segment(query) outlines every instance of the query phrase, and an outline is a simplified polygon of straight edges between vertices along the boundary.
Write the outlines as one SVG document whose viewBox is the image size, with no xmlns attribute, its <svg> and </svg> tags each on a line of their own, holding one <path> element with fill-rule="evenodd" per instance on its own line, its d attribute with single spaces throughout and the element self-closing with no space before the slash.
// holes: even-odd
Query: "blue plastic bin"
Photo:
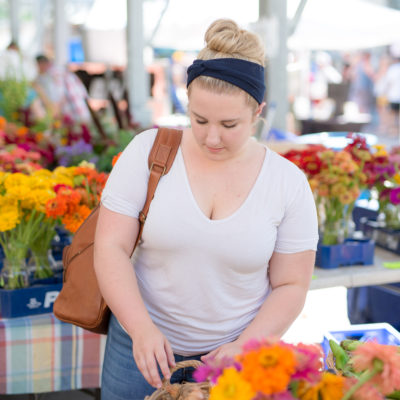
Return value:
<svg viewBox="0 0 400 400">
<path fill-rule="evenodd" d="M 372 323 L 387 322 L 400 332 L 400 282 L 375 286 L 370 286 L 348 289 L 347 294 L 347 300 L 348 316 L 352 324 L 360 323 Z"/>
<path fill-rule="evenodd" d="M 346 239 L 343 243 L 335 245 L 326 245 L 318 244 L 316 259 L 316 266 L 326 269 L 336 268 L 340 266 L 355 265 L 355 264 L 372 265 L 374 261 L 374 254 L 375 244 L 373 240 L 369 239 Z"/>
<path fill-rule="evenodd" d="M 34 315 L 52 312 L 54 302 L 62 287 L 62 282 L 50 284 L 36 285 L 26 288 L 10 290 L 0 289 L 0 318 L 12 318 L 30 315 Z"/>
<path fill-rule="evenodd" d="M 380 344 L 400 346 L 400 333 L 389 324 L 387 323 L 376 323 L 372 324 L 367 324 L 353 325 L 343 330 L 338 330 L 326 332 L 323 339 L 322 346 L 326 357 L 330 351 L 329 340 L 334 339 L 338 344 L 343 340 L 348 339 L 359 340 L 364 342 L 368 341 L 375 340 Z"/>
</svg>

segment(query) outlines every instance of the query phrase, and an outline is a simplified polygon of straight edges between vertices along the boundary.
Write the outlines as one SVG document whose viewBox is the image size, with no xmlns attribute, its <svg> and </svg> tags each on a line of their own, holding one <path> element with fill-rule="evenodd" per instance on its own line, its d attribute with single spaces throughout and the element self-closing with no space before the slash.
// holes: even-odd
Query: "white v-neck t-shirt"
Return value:
<svg viewBox="0 0 400 400">
<path fill-rule="evenodd" d="M 151 205 L 144 228 L 141 243 L 137 248 L 132 259 L 142 297 L 152 320 L 167 337 L 175 353 L 186 356 L 208 352 L 225 343 L 235 340 L 254 318 L 270 291 L 268 276 L 268 263 L 273 252 L 292 253 L 316 249 L 318 240 L 317 219 L 315 204 L 307 179 L 301 170 L 292 163 L 266 147 L 265 159 L 256 181 L 247 198 L 233 214 L 224 219 L 210 220 L 200 209 L 190 187 L 181 150 L 180 148 L 169 173 L 161 179 Z M 102 204 L 108 209 L 121 214 L 137 218 L 145 202 L 149 175 L 148 156 L 156 135 L 157 129 L 151 129 L 136 136 L 126 148 L 111 172 L 102 195 Z"/>
</svg>

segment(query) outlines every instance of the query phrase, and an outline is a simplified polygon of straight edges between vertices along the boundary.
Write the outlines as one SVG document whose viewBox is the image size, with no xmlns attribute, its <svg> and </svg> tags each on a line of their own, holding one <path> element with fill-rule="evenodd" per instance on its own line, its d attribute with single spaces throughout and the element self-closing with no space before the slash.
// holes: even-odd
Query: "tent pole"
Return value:
<svg viewBox="0 0 400 400">
<path fill-rule="evenodd" d="M 286 131 L 286 124 L 288 109 L 288 93 L 287 64 L 288 58 L 287 39 L 288 35 L 287 26 L 287 4 L 286 0 L 259 0 L 259 18 L 275 18 L 278 22 L 278 31 L 277 40 L 279 41 L 276 54 L 271 56 L 267 63 L 267 106 L 275 104 L 276 108 L 274 119 L 272 126 L 277 129 L 282 131 Z"/>
<path fill-rule="evenodd" d="M 9 8 L 10 22 L 11 40 L 19 45 L 19 0 L 8 0 Z"/>
<path fill-rule="evenodd" d="M 143 0 L 127 0 L 127 47 L 128 53 L 126 74 L 129 100 L 131 114 L 135 121 L 139 122 L 144 127 L 148 127 L 151 123 L 151 112 L 147 106 L 147 102 L 149 97 L 149 81 L 147 72 L 145 68 L 143 55 L 144 45 L 143 20 Z"/>
<path fill-rule="evenodd" d="M 55 64 L 61 66 L 65 66 L 67 62 L 68 58 L 67 50 L 68 42 L 68 29 L 66 17 L 65 12 L 65 0 L 53 0 L 54 12 L 54 60 Z"/>
</svg>

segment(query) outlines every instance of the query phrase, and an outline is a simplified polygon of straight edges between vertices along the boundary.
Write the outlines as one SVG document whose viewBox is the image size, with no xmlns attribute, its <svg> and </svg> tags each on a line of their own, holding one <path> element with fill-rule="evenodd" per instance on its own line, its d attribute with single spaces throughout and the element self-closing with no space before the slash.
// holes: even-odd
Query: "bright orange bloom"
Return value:
<svg viewBox="0 0 400 400">
<path fill-rule="evenodd" d="M 6 128 L 7 123 L 6 119 L 2 116 L 0 116 L 0 130 L 4 130 L 5 126 Z"/>
<path fill-rule="evenodd" d="M 87 206 L 83 205 L 79 206 L 78 206 L 74 212 L 70 214 L 65 215 L 62 219 L 62 223 L 63 223 L 65 228 L 70 231 L 70 232 L 75 233 L 80 226 L 89 215 L 91 211 Z"/>
<path fill-rule="evenodd" d="M 51 217 L 55 219 L 64 216 L 67 212 L 67 203 L 65 199 L 65 198 L 57 196 L 58 197 L 49 200 L 46 204 L 46 215 L 47 217 Z"/>
<path fill-rule="evenodd" d="M 267 395 L 284 391 L 287 387 L 290 381 L 291 375 L 295 372 L 296 360 L 294 353 L 291 349 L 278 344 L 268 346 L 264 346 L 257 350 L 250 351 L 241 357 L 242 370 L 241 374 L 245 380 L 249 382 L 255 392 L 260 392 Z"/>
<path fill-rule="evenodd" d="M 114 167 L 114 166 L 118 160 L 122 153 L 121 151 L 120 153 L 119 153 L 115 156 L 113 157 L 112 162 L 112 167 Z"/>
<path fill-rule="evenodd" d="M 377 375 L 371 379 L 371 383 L 374 383 L 382 389 L 383 394 L 389 394 L 395 390 L 400 390 L 400 354 L 397 346 L 383 345 L 377 343 L 377 342 L 372 341 L 370 342 L 366 342 L 361 346 L 360 346 L 353 352 L 354 356 L 353 361 L 354 370 L 360 372 L 367 369 L 371 370 L 374 369 L 376 360 L 380 360 L 382 363 L 382 371 Z"/>
<path fill-rule="evenodd" d="M 345 378 L 342 376 L 338 376 L 330 373 L 324 372 L 321 381 L 317 384 L 312 386 L 306 385 L 301 384 L 298 393 L 299 399 L 304 400 L 317 400 L 321 399 L 332 400 L 341 400 L 344 394 L 344 390 Z"/>
<path fill-rule="evenodd" d="M 27 127 L 23 126 L 17 129 L 16 133 L 18 137 L 23 137 L 27 135 L 29 131 L 29 129 Z"/>
</svg>

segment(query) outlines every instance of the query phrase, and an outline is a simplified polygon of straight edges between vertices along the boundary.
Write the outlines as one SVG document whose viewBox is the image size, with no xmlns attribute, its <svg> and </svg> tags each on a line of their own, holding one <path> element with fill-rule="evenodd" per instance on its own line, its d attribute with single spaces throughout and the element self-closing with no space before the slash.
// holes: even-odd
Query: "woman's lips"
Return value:
<svg viewBox="0 0 400 400">
<path fill-rule="evenodd" d="M 212 152 L 213 153 L 217 153 L 223 150 L 222 146 L 221 148 L 212 148 L 207 146 L 208 151 Z"/>
</svg>

